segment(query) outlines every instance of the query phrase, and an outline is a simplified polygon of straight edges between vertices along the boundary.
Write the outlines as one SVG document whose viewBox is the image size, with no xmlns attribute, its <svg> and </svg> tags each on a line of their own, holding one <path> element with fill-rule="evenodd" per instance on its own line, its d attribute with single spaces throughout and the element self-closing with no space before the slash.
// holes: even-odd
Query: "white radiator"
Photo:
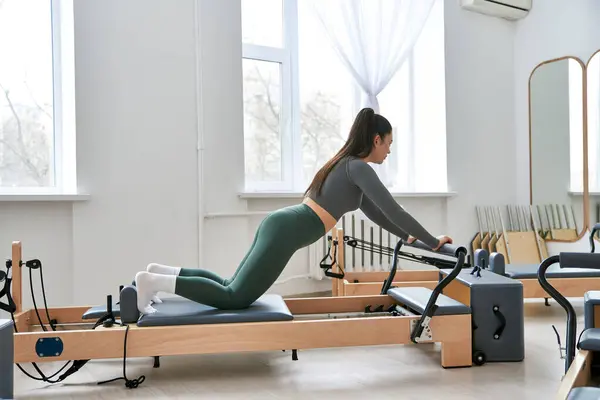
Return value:
<svg viewBox="0 0 600 400">
<path fill-rule="evenodd" d="M 370 220 L 360 211 L 345 214 L 338 223 L 336 227 L 343 230 L 343 235 L 348 236 L 365 241 L 376 245 L 394 248 L 399 239 L 397 236 L 381 228 Z M 365 249 L 358 249 L 344 243 L 337 246 L 344 245 L 344 260 L 343 267 L 346 272 L 390 271 L 393 258 L 389 255 L 385 255 Z M 328 254 L 329 248 L 327 237 L 332 234 L 329 232 L 308 248 L 309 260 L 309 268 L 311 277 L 320 280 L 325 278 L 324 270 L 320 268 L 320 261 Z M 333 249 L 325 262 L 332 263 Z M 365 242 L 364 247 L 369 246 Z"/>
</svg>

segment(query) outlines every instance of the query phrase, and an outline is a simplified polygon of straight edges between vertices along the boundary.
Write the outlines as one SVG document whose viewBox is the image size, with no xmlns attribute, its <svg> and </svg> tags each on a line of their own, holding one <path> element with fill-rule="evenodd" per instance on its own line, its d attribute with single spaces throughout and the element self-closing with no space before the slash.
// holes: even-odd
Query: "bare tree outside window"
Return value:
<svg viewBox="0 0 600 400">
<path fill-rule="evenodd" d="M 281 102 L 281 95 L 279 67 L 278 63 L 245 59 L 243 63 L 244 67 L 244 121 L 245 145 L 246 177 L 254 181 L 272 181 L 282 179 L 281 154 L 280 118 Z"/>
<path fill-rule="evenodd" d="M 255 181 L 281 180 L 281 145 L 280 112 L 281 107 L 279 75 L 277 72 L 279 68 L 278 63 L 249 60 L 244 59 L 244 97 L 245 131 L 246 178 Z M 328 159 L 332 157 L 345 141 L 340 129 L 340 106 L 335 95 L 322 91 L 318 91 L 301 104 L 301 113 L 300 122 L 302 149 L 303 178 L 306 184 Z"/>
<path fill-rule="evenodd" d="M 261 2 L 242 0 L 242 31 L 244 70 L 244 122 L 246 173 L 246 189 L 253 191 L 303 191 L 315 174 L 343 145 L 356 114 L 362 106 L 362 93 L 355 79 L 339 57 L 310 7 L 310 1 L 272 0 Z M 441 192 L 447 190 L 446 164 L 446 150 L 444 8 L 444 0 L 436 0 L 427 22 L 410 54 L 385 88 L 378 94 L 379 110 L 391 123 L 394 129 L 394 146 L 385 164 L 374 167 L 382 182 L 391 190 L 399 192 Z"/>
<path fill-rule="evenodd" d="M 2 59 L 0 66 L 0 186 L 27 186 L 34 187 L 49 186 L 53 184 L 52 160 L 54 135 L 52 91 L 52 62 L 50 6 L 48 1 L 35 3 L 34 12 L 30 4 L 21 0 L 0 0 L 0 52 Z"/>
</svg>

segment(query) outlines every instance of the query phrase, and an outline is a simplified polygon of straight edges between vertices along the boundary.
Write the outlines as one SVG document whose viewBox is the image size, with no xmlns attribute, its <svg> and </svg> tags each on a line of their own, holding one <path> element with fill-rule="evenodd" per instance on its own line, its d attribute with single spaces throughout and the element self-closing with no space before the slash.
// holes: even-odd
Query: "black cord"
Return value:
<svg viewBox="0 0 600 400">
<path fill-rule="evenodd" d="M 39 264 L 41 286 L 42 290 L 42 294 L 44 303 L 45 310 L 48 321 L 53 331 L 55 331 L 56 330 L 54 321 L 51 319 L 49 314 L 46 296 L 44 282 L 43 271 L 42 264 L 40 260 L 34 260 L 25 264 L 29 267 L 31 273 L 31 270 L 35 264 Z"/>
<path fill-rule="evenodd" d="M 57 371 L 50 376 L 46 376 L 41 370 L 35 362 L 31 363 L 40 376 L 39 378 L 26 371 L 19 363 L 15 363 L 20 370 L 27 376 L 33 380 L 46 382 L 52 384 L 61 382 L 69 376 L 76 372 L 90 360 L 71 360 L 66 363 Z M 43 331 L 48 331 L 41 318 L 37 305 L 36 298 L 33 287 L 32 269 L 40 269 L 40 276 L 45 312 L 52 331 L 56 331 L 55 321 L 50 318 L 47 302 L 41 261 L 37 260 L 32 260 L 25 263 L 29 270 L 29 276 L 30 290 L 36 315 Z M 97 383 L 101 384 L 124 379 L 126 388 L 136 388 L 145 381 L 145 376 L 143 375 L 136 379 L 128 379 L 126 373 L 126 351 L 129 326 L 120 322 L 120 326 L 126 326 L 124 344 L 123 369 L 123 377 L 121 377 Z M 104 320 L 111 319 L 114 323 L 114 318 L 112 314 L 101 317 L 94 325 L 92 330 L 103 324 Z M 15 334 L 19 332 L 13 312 L 10 312 Z M 52 379 L 64 370 L 64 369 L 72 363 L 71 367 L 57 379 Z M 10 297 L 10 286 L 6 294 Z M 8 270 L 5 276 L 8 277 Z M 21 268 L 24 263 L 20 263 Z"/>
<path fill-rule="evenodd" d="M 79 369 L 86 361 L 77 360 L 77 361 L 69 360 L 61 368 L 50 376 L 46 376 L 34 361 L 31 364 L 41 377 L 34 376 L 25 370 L 19 363 L 15 363 L 20 370 L 27 376 L 33 380 L 46 382 L 52 384 L 61 382 L 67 377 Z M 33 288 L 32 269 L 35 268 L 40 268 L 40 272 L 42 289 L 46 314 L 52 330 L 55 331 L 56 329 L 50 318 L 45 293 L 43 274 L 41 270 L 41 263 L 38 259 L 31 262 L 26 262 L 25 264 L 29 269 L 29 273 L 30 289 L 36 315 L 43 331 L 47 331 L 47 330 L 40 316 Z M 71 363 L 75 364 L 65 373 L 56 380 L 51 380 L 67 367 Z M 14 318 L 14 313 L 11 313 L 11 317 L 15 333 L 19 333 L 16 322 Z M 18 266 L 22 267 L 24 263 L 20 262 Z M 10 287 L 8 294 L 10 297 Z"/>
<path fill-rule="evenodd" d="M 57 372 L 47 377 L 41 370 L 35 362 L 30 363 L 41 377 L 36 377 L 27 372 L 20 364 L 16 364 L 19 369 L 27 376 L 35 380 L 51 383 L 58 383 L 65 379 L 61 377 L 57 380 L 51 380 L 69 365 L 73 361 L 67 361 Z M 29 267 L 30 292 L 31 290 L 32 299 L 37 317 L 43 331 L 47 331 L 46 327 L 41 319 L 37 305 L 33 288 L 32 269 L 32 265 L 28 263 L 24 264 Z M 16 322 L 14 318 L 14 313 L 11 313 L 11 317 L 13 321 L 14 331 L 19 334 Z M 45 303 L 45 309 L 48 320 L 50 323 L 49 313 L 46 302 Z M 51 323 L 51 327 L 55 332 L 55 327 Z M 41 275 L 42 286 L 43 288 L 43 275 Z M 22 267 L 23 262 L 18 265 Z M 41 269 L 41 262 L 40 267 Z"/>
<path fill-rule="evenodd" d="M 98 382 L 98 385 L 102 384 L 109 383 L 120 380 L 125 380 L 125 386 L 130 389 L 136 388 L 145 381 L 145 376 L 143 375 L 136 379 L 128 379 L 126 373 L 127 341 L 129 328 L 129 324 L 123 324 L 121 321 L 120 325 L 126 327 L 124 341 L 123 367 L 123 376 L 100 382 Z"/>
<path fill-rule="evenodd" d="M 34 307 L 39 322 L 43 331 L 47 331 L 47 330 L 44 324 L 41 319 L 38 309 L 37 305 L 33 288 L 33 284 L 32 273 L 31 269 L 29 269 L 29 274 L 30 290 Z"/>
</svg>

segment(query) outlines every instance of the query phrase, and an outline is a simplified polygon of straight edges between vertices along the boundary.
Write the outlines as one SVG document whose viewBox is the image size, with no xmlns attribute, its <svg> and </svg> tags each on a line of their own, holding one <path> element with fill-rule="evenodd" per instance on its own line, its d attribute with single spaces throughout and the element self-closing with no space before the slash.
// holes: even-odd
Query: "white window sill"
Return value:
<svg viewBox="0 0 600 400">
<path fill-rule="evenodd" d="M 268 192 L 264 191 L 258 192 L 245 191 L 239 193 L 238 196 L 243 199 L 281 199 L 285 198 L 294 199 L 299 199 L 303 198 L 304 194 L 303 192 Z M 418 198 L 433 197 L 433 198 L 440 197 L 454 197 L 458 193 L 451 191 L 445 192 L 390 192 L 394 198 L 403 198 L 414 197 Z"/>
<path fill-rule="evenodd" d="M 0 202 L 15 202 L 32 201 L 36 202 L 59 201 L 85 201 L 90 199 L 90 195 L 85 193 L 67 193 L 44 191 L 39 191 L 35 192 L 31 191 L 4 191 L 0 188 Z"/>
<path fill-rule="evenodd" d="M 583 191 L 571 191 L 571 190 L 567 193 L 571 196 L 583 196 Z M 596 196 L 600 195 L 600 192 L 596 191 L 589 191 L 589 193 L 587 193 L 591 196 Z"/>
</svg>

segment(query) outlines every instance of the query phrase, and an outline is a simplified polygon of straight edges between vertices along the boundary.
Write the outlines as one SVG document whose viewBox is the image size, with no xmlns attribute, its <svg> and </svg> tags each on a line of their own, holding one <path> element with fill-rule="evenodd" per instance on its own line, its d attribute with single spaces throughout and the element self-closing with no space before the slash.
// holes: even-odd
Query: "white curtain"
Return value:
<svg viewBox="0 0 600 400">
<path fill-rule="evenodd" d="M 378 96 L 388 84 L 410 54 L 424 26 L 436 0 L 312 0 L 312 9 L 325 35 L 361 91 L 361 100 L 355 106 L 354 115 L 363 107 L 372 107 L 376 113 L 380 112 Z M 392 182 L 389 176 L 392 171 L 375 164 L 374 168 L 385 183 Z"/>
<path fill-rule="evenodd" d="M 325 33 L 341 60 L 364 93 L 358 108 L 370 107 L 379 112 L 377 96 L 386 86 L 405 61 L 418 38 L 436 0 L 313 0 L 312 8 Z"/>
</svg>

